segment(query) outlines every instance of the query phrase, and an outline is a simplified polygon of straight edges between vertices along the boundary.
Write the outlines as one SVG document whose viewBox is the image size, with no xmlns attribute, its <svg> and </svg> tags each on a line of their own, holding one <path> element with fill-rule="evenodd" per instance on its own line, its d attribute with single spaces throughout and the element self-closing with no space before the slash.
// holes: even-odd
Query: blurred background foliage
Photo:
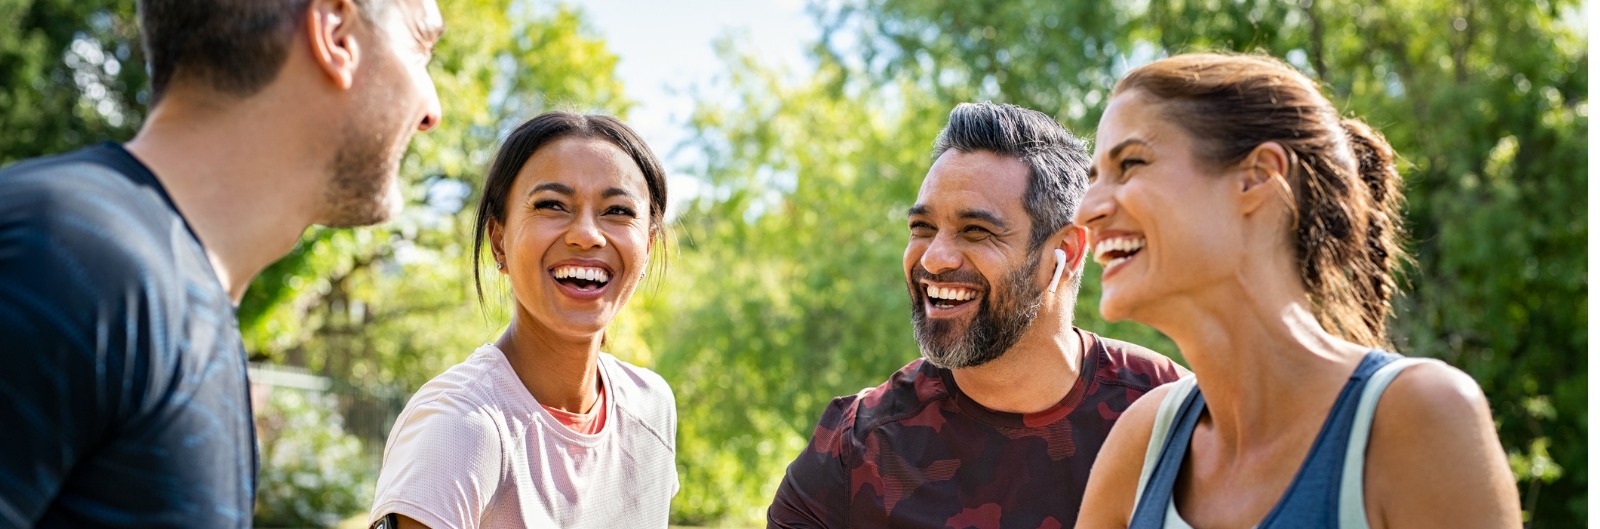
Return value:
<svg viewBox="0 0 1600 529">
<path fill-rule="evenodd" d="M 993 100 L 1044 110 L 1087 138 L 1113 85 L 1126 69 L 1176 52 L 1207 50 L 1259 51 L 1282 57 L 1323 83 L 1338 107 L 1385 132 L 1403 159 L 1414 265 L 1407 270 L 1393 334 L 1401 353 L 1445 359 L 1476 377 L 1488 395 L 1518 482 L 1531 527 L 1579 527 L 1587 517 L 1587 28 L 1575 0 L 1383 0 L 1147 0 L 1123 3 L 1032 0 L 840 0 L 809 7 L 821 31 L 808 64 L 787 68 L 764 62 L 731 37 L 719 41 L 726 71 L 697 87 L 690 141 L 655 148 L 699 153 L 681 172 L 702 180 L 701 190 L 677 212 L 666 274 L 654 274 L 610 332 L 613 353 L 663 373 L 678 394 L 680 491 L 671 518 L 682 525 L 758 522 L 788 461 L 802 448 L 827 400 L 876 384 L 918 354 L 911 339 L 901 269 L 905 212 L 928 165 L 931 143 L 951 106 L 960 101 Z M 580 9 L 540 1 L 441 1 L 450 28 L 432 66 L 447 116 L 441 128 L 416 138 L 402 171 L 411 207 L 389 226 L 356 230 L 310 229 L 295 251 L 257 278 L 239 312 L 253 360 L 308 369 L 356 395 L 404 396 L 499 332 L 506 318 L 504 284 L 487 283 L 488 311 L 480 310 L 471 288 L 470 216 L 484 169 L 503 131 L 542 110 L 560 106 L 626 116 L 630 103 L 614 72 L 617 58 L 585 24 Z M 0 57 L 0 165 L 105 139 L 126 140 L 136 131 L 148 95 L 130 2 L 103 0 L 1 0 Z M 1095 310 L 1098 288 L 1091 269 L 1077 311 L 1079 325 L 1176 355 L 1169 340 L 1135 323 L 1103 323 Z M 342 430 L 308 440 L 337 448 L 359 438 L 373 466 L 388 424 L 344 422 Z M 273 399 L 257 414 L 286 424 L 282 409 L 330 408 L 349 416 L 370 399 Z M 263 469 L 262 508 L 311 493 L 320 505 L 339 505 L 340 496 L 273 484 L 288 470 Z"/>
</svg>

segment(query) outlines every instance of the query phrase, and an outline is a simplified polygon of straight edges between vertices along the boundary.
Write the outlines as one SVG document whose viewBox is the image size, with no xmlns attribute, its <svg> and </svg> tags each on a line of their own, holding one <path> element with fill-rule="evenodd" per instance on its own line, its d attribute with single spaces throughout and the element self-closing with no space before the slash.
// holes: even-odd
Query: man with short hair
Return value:
<svg viewBox="0 0 1600 529">
<path fill-rule="evenodd" d="M 440 104 L 426 65 L 443 23 L 435 0 L 139 0 L 139 21 L 151 75 L 151 109 L 138 135 L 126 144 L 104 143 L 62 155 L 20 162 L 0 171 L 0 369 L 0 489 L 0 527 L 250 527 L 254 504 L 256 456 L 244 351 L 233 310 L 253 277 L 291 249 L 307 225 L 354 226 L 382 222 L 400 206 L 396 169 L 412 135 L 439 124 Z"/>
<path fill-rule="evenodd" d="M 1072 326 L 1072 313 L 1087 249 L 1087 232 L 1069 222 L 1084 194 L 1089 160 L 1084 144 L 1046 114 L 1014 106 L 985 103 L 957 105 L 935 144 L 933 164 L 908 215 L 909 238 L 904 259 L 914 330 L 922 355 L 879 386 L 834 399 L 820 419 L 808 447 L 790 465 L 767 515 L 770 528 L 910 527 L 1057 528 L 1073 526 L 1092 463 L 1117 416 L 1142 394 L 1187 373 L 1168 359 L 1143 347 L 1098 336 Z"/>
</svg>

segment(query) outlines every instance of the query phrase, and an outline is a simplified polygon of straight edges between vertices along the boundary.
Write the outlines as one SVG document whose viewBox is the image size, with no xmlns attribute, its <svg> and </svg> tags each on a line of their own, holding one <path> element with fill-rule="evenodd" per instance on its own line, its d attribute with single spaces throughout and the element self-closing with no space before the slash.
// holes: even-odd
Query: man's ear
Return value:
<svg viewBox="0 0 1600 529">
<path fill-rule="evenodd" d="M 1081 270 L 1087 259 L 1089 243 L 1088 238 L 1088 228 L 1070 223 L 1059 230 L 1053 239 L 1057 244 L 1049 248 L 1049 250 L 1060 249 L 1064 251 L 1067 257 L 1066 268 L 1064 275 L 1070 276 L 1077 273 Z"/>
<path fill-rule="evenodd" d="M 1286 192 L 1290 192 L 1287 176 L 1293 162 L 1293 155 L 1278 142 L 1269 141 L 1259 145 L 1251 151 L 1237 167 L 1237 175 L 1241 200 L 1240 204 L 1242 212 L 1249 214 L 1259 209 L 1262 205 L 1274 200 L 1283 200 Z"/>
<path fill-rule="evenodd" d="M 363 51 L 353 33 L 361 17 L 353 0 L 312 0 L 306 12 L 306 36 L 314 62 L 340 90 L 348 90 L 353 84 L 353 79 Z"/>
</svg>

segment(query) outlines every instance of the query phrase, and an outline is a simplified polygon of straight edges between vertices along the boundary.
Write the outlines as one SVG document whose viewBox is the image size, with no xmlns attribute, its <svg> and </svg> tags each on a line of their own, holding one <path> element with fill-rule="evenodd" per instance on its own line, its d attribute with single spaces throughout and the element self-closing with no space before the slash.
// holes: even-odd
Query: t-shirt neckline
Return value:
<svg viewBox="0 0 1600 529">
<path fill-rule="evenodd" d="M 570 429 L 544 407 L 524 386 L 505 353 L 492 343 L 486 343 L 481 347 L 492 351 L 506 378 L 502 383 L 514 388 L 513 397 L 523 410 L 564 441 L 581 446 L 594 446 L 609 437 L 619 419 L 617 413 L 619 396 L 609 370 L 605 352 L 597 353 L 597 372 L 606 395 L 603 404 L 605 408 L 606 422 L 599 431 L 593 434 L 583 434 Z"/>
<path fill-rule="evenodd" d="M 1074 411 L 1083 400 L 1093 379 L 1103 352 L 1103 344 L 1091 333 L 1073 326 L 1073 332 L 1077 333 L 1082 345 L 1079 372 L 1073 386 L 1061 400 L 1046 409 L 1029 413 L 1017 413 L 994 410 L 982 405 L 961 390 L 950 370 L 932 366 L 943 384 L 960 411 L 980 421 L 994 426 L 1010 428 L 1038 428 L 1063 420 Z"/>
</svg>

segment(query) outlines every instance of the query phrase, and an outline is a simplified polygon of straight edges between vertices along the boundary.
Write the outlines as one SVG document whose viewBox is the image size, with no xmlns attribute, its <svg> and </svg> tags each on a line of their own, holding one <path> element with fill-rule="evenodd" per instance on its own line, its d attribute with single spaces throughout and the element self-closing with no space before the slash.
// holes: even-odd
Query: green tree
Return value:
<svg viewBox="0 0 1600 529">
<path fill-rule="evenodd" d="M 144 103 L 148 97 L 148 82 L 133 16 L 134 3 L 105 0 L 0 0 L 0 19 L 17 25 L 0 30 L 0 130 L 6 131 L 0 143 L 0 167 L 25 158 L 70 150 L 102 139 L 127 140 L 142 122 Z"/>
<path fill-rule="evenodd" d="M 1085 136 L 1091 133 L 1113 84 L 1127 68 L 1173 53 L 1204 50 L 1258 51 L 1282 57 L 1325 84 L 1337 107 L 1368 120 L 1387 135 L 1404 160 L 1414 265 L 1404 274 L 1408 290 L 1398 307 L 1394 334 L 1402 353 L 1442 358 L 1474 375 L 1488 395 L 1522 489 L 1526 517 L 1536 526 L 1573 527 L 1586 518 L 1586 282 L 1585 273 L 1586 43 L 1574 0 L 1515 3 L 1427 0 L 1407 2 L 1158 0 L 1128 4 L 1042 1 L 862 0 L 812 5 L 824 35 L 814 48 L 814 71 L 792 74 L 729 51 L 727 84 L 703 92 L 691 143 L 708 161 L 690 171 L 703 176 L 711 189 L 682 216 L 683 248 L 664 301 L 650 306 L 645 337 L 659 352 L 662 373 L 679 389 L 683 483 L 675 520 L 757 519 L 786 463 L 803 444 L 827 398 L 877 383 L 917 353 L 910 337 L 898 256 L 904 244 L 902 215 L 928 165 L 927 150 L 948 108 L 961 101 L 988 99 L 1042 109 Z M 1175 354 L 1170 342 L 1136 323 L 1105 324 L 1095 312 L 1098 282 L 1088 273 L 1076 316 L 1081 325 Z"/>
</svg>

